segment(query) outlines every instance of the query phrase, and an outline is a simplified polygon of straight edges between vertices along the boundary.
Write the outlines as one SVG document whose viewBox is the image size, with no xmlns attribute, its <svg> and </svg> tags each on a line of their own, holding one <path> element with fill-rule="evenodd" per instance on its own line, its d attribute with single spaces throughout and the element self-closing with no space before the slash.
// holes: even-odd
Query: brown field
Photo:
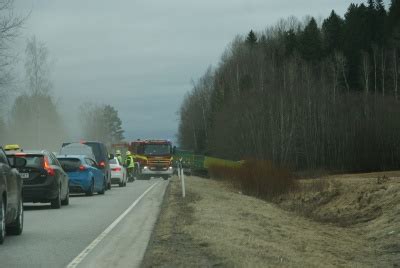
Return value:
<svg viewBox="0 0 400 268">
<path fill-rule="evenodd" d="M 301 180 L 297 190 L 274 199 L 274 204 L 241 194 L 233 187 L 223 182 L 193 177 L 187 178 L 187 197 L 184 201 L 180 196 L 180 183 L 176 176 L 172 179 L 160 217 L 143 263 L 143 267 L 325 267 L 400 267 L 400 172 L 377 173 L 335 176 L 314 180 Z"/>
</svg>

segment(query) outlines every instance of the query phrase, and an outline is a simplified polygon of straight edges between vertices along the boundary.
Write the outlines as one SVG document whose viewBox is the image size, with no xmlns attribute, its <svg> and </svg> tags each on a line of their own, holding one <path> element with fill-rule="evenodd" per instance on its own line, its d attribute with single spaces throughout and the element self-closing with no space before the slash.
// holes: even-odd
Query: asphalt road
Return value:
<svg viewBox="0 0 400 268">
<path fill-rule="evenodd" d="M 130 183 L 125 188 L 114 187 L 103 196 L 99 195 L 88 197 L 81 195 L 70 196 L 70 206 L 63 206 L 60 210 L 51 209 L 49 205 L 25 203 L 25 213 L 24 230 L 21 236 L 7 236 L 5 242 L 0 248 L 0 267 L 65 267 L 69 265 L 73 267 L 137 267 L 140 263 L 146 248 L 160 209 L 163 196 L 168 182 L 161 179 L 152 179 L 144 181 L 137 181 Z"/>
</svg>

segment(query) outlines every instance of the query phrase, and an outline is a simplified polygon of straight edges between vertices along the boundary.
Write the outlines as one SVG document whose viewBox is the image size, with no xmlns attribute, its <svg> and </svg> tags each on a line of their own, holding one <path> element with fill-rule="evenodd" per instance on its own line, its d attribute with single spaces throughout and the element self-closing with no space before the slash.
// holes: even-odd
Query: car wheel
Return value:
<svg viewBox="0 0 400 268">
<path fill-rule="evenodd" d="M 1 205 L 0 214 L 0 244 L 3 244 L 5 238 L 6 230 L 6 224 L 5 207 L 5 202 L 2 197 L 0 207 Z"/>
<path fill-rule="evenodd" d="M 91 184 L 89 189 L 85 194 L 88 196 L 92 196 L 94 192 L 94 182 L 92 179 Z"/>
<path fill-rule="evenodd" d="M 104 194 L 106 190 L 106 183 L 104 179 L 103 178 L 103 183 L 102 190 L 98 192 L 98 194 L 103 195 L 104 195 Z"/>
<path fill-rule="evenodd" d="M 119 187 L 123 187 L 124 186 L 124 182 L 122 180 L 119 184 Z"/>
<path fill-rule="evenodd" d="M 68 205 L 69 205 L 69 188 L 68 186 L 66 197 L 64 200 L 62 200 L 61 204 L 65 206 Z"/>
<path fill-rule="evenodd" d="M 60 186 L 57 197 L 51 201 L 51 208 L 55 209 L 59 209 L 61 206 L 61 188 Z"/>
<path fill-rule="evenodd" d="M 23 204 L 22 198 L 19 203 L 18 214 L 17 218 L 11 225 L 6 227 L 7 234 L 14 235 L 21 235 L 23 230 L 24 215 Z"/>
</svg>

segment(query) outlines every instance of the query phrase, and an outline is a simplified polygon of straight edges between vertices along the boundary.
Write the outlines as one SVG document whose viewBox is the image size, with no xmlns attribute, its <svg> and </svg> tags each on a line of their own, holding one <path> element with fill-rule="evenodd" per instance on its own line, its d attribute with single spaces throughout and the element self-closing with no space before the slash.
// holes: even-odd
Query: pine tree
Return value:
<svg viewBox="0 0 400 268">
<path fill-rule="evenodd" d="M 335 52 L 336 51 L 341 50 L 342 46 L 343 36 L 343 27 L 344 23 L 342 18 L 339 16 L 332 10 L 332 11 L 329 17 L 323 22 L 322 29 L 324 45 L 325 54 L 331 54 Z"/>
<path fill-rule="evenodd" d="M 361 55 L 361 51 L 368 51 L 371 47 L 372 42 L 372 38 L 370 26 L 368 26 L 369 10 L 364 4 L 359 5 L 351 4 L 345 16 L 344 31 L 343 50 L 347 60 L 349 73 L 348 75 L 350 88 L 355 89 L 362 89 L 362 87 L 359 80 L 361 71 L 360 69 Z"/>
<path fill-rule="evenodd" d="M 258 40 L 256 35 L 253 31 L 252 29 L 247 36 L 246 41 L 246 43 L 250 45 L 254 45 L 256 44 Z"/>
<path fill-rule="evenodd" d="M 322 45 L 321 34 L 316 22 L 317 21 L 313 18 L 312 18 L 301 34 L 300 37 L 300 50 L 301 54 L 305 60 L 312 61 L 314 61 L 320 59 L 322 55 Z"/>
<path fill-rule="evenodd" d="M 375 32 L 374 31 L 373 41 L 382 46 L 384 43 L 387 36 L 385 34 L 385 23 L 387 19 L 387 13 L 383 3 L 383 0 L 377 0 L 376 2 L 375 9 L 376 15 L 375 20 L 375 24 L 376 24 L 374 28 Z"/>
<path fill-rule="evenodd" d="M 400 28 L 400 0 L 392 0 L 387 19 L 386 26 L 385 28 L 387 29 L 387 36 L 392 36 L 393 30 L 394 32 L 396 28 Z"/>
</svg>

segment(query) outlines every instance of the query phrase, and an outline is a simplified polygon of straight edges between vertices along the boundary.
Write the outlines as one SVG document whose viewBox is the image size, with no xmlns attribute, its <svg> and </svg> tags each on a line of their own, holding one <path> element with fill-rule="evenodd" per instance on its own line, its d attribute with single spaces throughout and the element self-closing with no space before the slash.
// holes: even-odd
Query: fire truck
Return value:
<svg viewBox="0 0 400 268">
<path fill-rule="evenodd" d="M 173 173 L 173 150 L 172 143 L 168 140 L 137 140 L 129 143 L 119 144 L 113 145 L 114 148 L 122 149 L 123 146 L 126 149 L 122 151 L 130 150 L 136 164 L 135 176 L 141 179 L 149 179 L 152 177 L 161 177 L 167 180 Z"/>
</svg>

